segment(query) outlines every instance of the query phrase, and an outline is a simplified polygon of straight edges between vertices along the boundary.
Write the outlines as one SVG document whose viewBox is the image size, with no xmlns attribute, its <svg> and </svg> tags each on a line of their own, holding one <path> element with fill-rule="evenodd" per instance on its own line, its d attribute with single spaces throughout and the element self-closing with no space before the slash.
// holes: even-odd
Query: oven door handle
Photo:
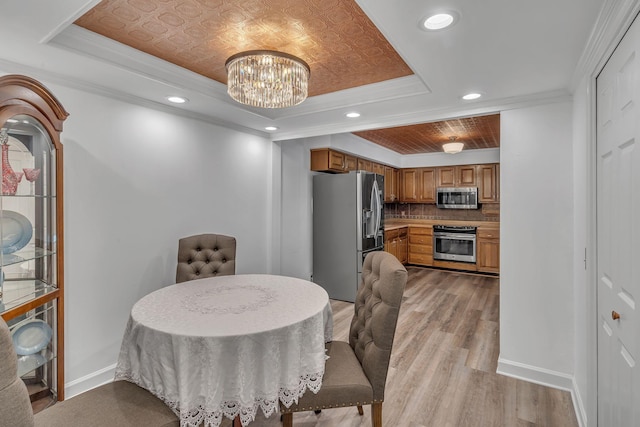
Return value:
<svg viewBox="0 0 640 427">
<path fill-rule="evenodd" d="M 435 232 L 434 234 L 434 238 L 444 238 L 448 239 L 465 240 L 473 241 L 476 240 L 476 235 L 462 234 L 443 233 L 439 233 Z"/>
</svg>

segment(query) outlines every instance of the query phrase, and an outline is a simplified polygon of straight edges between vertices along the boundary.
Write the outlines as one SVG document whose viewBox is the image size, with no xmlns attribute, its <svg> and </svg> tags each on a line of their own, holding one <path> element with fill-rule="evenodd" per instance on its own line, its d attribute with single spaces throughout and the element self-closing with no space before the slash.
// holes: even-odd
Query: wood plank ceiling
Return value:
<svg viewBox="0 0 640 427">
<path fill-rule="evenodd" d="M 282 51 L 300 57 L 310 65 L 309 97 L 411 75 L 413 72 L 370 20 L 353 0 L 103 0 L 76 21 L 76 25 L 222 83 L 227 83 L 225 64 L 228 57 L 245 50 L 266 49 Z M 358 136 L 402 154 L 411 154 L 442 151 L 442 143 L 449 141 L 449 136 L 457 136 L 457 140 L 465 143 L 465 149 L 491 148 L 499 146 L 499 115 L 495 115 L 358 132 Z"/>
<path fill-rule="evenodd" d="M 383 129 L 354 132 L 357 136 L 402 154 L 415 154 L 435 152 L 443 152 L 442 145 L 450 141 L 450 137 L 456 137 L 456 142 L 463 142 L 465 150 L 473 149 L 496 148 L 500 146 L 500 114 L 491 114 L 493 115 L 464 118 L 428 123 Z"/>
</svg>

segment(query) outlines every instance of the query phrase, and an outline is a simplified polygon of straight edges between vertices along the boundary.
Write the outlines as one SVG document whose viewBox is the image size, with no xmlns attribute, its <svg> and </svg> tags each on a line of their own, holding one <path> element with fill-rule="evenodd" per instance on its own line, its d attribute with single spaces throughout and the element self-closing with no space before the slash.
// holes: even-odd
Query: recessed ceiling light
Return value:
<svg viewBox="0 0 640 427">
<path fill-rule="evenodd" d="M 479 93 L 470 93 L 463 96 L 462 99 L 467 100 L 472 100 L 480 98 L 483 95 Z"/>
<path fill-rule="evenodd" d="M 449 11 L 447 12 L 443 12 L 431 15 L 421 20 L 421 27 L 426 30 L 433 31 L 444 29 L 449 27 L 455 23 L 458 19 L 458 14 L 455 12 Z"/>
<path fill-rule="evenodd" d="M 346 114 L 346 117 L 351 118 L 355 118 L 360 117 L 360 113 L 356 112 L 350 112 Z"/>
<path fill-rule="evenodd" d="M 265 130 L 269 131 L 273 131 L 278 130 L 278 127 L 274 126 L 267 126 L 266 125 Z"/>
<path fill-rule="evenodd" d="M 183 97 L 177 96 L 168 96 L 166 99 L 170 102 L 180 104 L 185 103 L 189 100 L 188 99 Z"/>
</svg>

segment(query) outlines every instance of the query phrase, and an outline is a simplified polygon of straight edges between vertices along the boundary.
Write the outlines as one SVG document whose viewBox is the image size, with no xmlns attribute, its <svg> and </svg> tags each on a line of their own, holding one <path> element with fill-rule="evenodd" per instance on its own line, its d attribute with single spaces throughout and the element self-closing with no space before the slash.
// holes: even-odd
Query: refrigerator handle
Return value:
<svg viewBox="0 0 640 427">
<path fill-rule="evenodd" d="M 377 237 L 381 224 L 381 210 L 380 195 L 380 191 L 378 187 L 377 180 L 374 180 L 371 197 L 372 199 L 372 209 L 374 213 L 375 217 L 375 228 L 373 231 L 373 237 Z"/>
</svg>

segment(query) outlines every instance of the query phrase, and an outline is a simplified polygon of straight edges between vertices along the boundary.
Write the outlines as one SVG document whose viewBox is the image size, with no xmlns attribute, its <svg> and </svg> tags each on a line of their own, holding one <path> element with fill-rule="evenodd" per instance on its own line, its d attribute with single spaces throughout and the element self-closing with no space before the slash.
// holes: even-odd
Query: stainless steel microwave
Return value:
<svg viewBox="0 0 640 427">
<path fill-rule="evenodd" d="M 437 208 L 450 209 L 478 209 L 478 187 L 466 187 L 450 188 L 438 187 L 436 194 L 437 197 L 436 202 Z"/>
</svg>

